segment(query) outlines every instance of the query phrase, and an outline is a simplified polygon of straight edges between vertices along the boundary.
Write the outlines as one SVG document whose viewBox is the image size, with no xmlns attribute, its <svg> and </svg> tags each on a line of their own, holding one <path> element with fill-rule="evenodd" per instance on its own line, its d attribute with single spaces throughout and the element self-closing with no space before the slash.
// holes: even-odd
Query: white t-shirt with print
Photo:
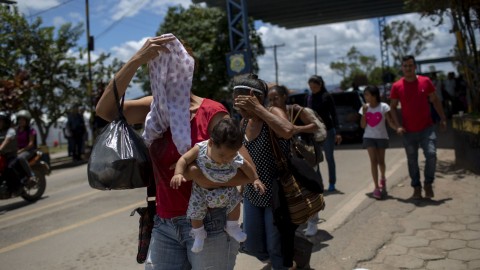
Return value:
<svg viewBox="0 0 480 270">
<path fill-rule="evenodd" d="M 386 127 L 385 116 L 390 110 L 390 106 L 382 101 L 380 104 L 373 108 L 368 104 L 368 108 L 366 114 L 366 122 L 367 124 L 364 131 L 364 138 L 387 139 L 389 138 L 388 133 Z M 363 108 L 360 108 L 359 113 L 363 115 Z"/>
</svg>

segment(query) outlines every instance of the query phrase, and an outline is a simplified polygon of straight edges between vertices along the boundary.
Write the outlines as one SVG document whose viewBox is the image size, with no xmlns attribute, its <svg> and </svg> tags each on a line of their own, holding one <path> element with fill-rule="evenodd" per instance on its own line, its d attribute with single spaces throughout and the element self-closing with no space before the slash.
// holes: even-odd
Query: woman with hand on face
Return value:
<svg viewBox="0 0 480 270">
<path fill-rule="evenodd" d="M 141 49 L 119 70 L 104 92 L 97 105 L 96 110 L 97 115 L 110 122 L 117 117 L 118 112 L 113 90 L 115 82 L 119 96 L 123 95 L 139 67 L 148 62 L 153 96 L 124 102 L 124 115 L 130 124 L 145 123 L 144 138 L 148 145 L 156 184 L 156 212 L 150 245 L 144 269 L 222 269 L 233 269 L 238 251 L 239 244 L 224 231 L 226 224 L 226 208 L 210 208 L 203 222 L 207 235 L 202 252 L 196 253 L 191 251 L 194 241 L 191 235 L 192 225 L 186 214 L 193 182 L 188 181 L 175 190 L 169 186 L 173 176 L 176 162 L 186 152 L 197 143 L 209 139 L 214 126 L 222 119 L 230 117 L 224 106 L 215 101 L 197 96 L 191 92 L 191 88 L 194 66 L 193 52 L 187 48 L 173 35 L 168 34 L 148 39 Z M 221 186 L 237 186 L 248 182 L 248 178 L 240 172 L 227 183 L 213 183 L 204 176 L 200 170 L 191 168 L 184 172 L 185 179 L 192 180 L 204 188 L 213 188 Z M 243 147 L 238 151 L 249 160 L 248 152 Z"/>
<path fill-rule="evenodd" d="M 274 188 L 279 175 L 273 151 L 269 128 L 271 129 L 284 155 L 289 155 L 289 140 L 293 134 L 294 128 L 283 109 L 275 107 L 268 109 L 264 106 L 267 96 L 268 88 L 266 83 L 253 74 L 238 75 L 233 79 L 234 99 L 234 106 L 239 112 L 243 118 L 240 124 L 241 128 L 245 134 L 243 142 L 253 160 L 260 179 L 266 188 L 266 192 L 262 195 L 258 192 L 252 184 L 247 184 L 244 189 L 243 228 L 248 237 L 244 243 L 242 249 L 245 253 L 254 256 L 262 262 L 271 263 L 272 269 L 294 269 L 293 254 L 293 240 L 295 232 L 298 226 L 291 223 L 288 211 L 281 207 L 272 204 L 272 201 L 282 200 L 283 192 L 279 192 L 279 188 Z"/>
</svg>

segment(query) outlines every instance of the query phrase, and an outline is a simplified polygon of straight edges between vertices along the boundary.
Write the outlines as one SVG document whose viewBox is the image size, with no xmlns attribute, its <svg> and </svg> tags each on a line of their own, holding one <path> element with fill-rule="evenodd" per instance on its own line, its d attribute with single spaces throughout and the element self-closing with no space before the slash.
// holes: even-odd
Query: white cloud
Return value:
<svg viewBox="0 0 480 270">
<path fill-rule="evenodd" d="M 136 15 L 147 5 L 149 1 L 145 0 L 117 0 L 115 5 L 112 5 L 110 11 L 111 9 L 111 18 L 115 21 L 120 19 L 124 17 L 133 17 Z"/>
<path fill-rule="evenodd" d="M 284 47 L 277 47 L 278 74 L 279 82 L 290 88 L 297 89 L 303 89 L 307 87 L 307 81 L 309 76 L 315 73 L 315 59 L 314 36 L 317 35 L 317 74 L 322 76 L 328 85 L 338 84 L 342 79 L 329 68 L 330 62 L 341 60 L 353 45 L 364 55 L 375 55 L 380 66 L 380 45 L 377 20 L 363 20 L 293 29 L 287 29 L 267 24 L 260 25 L 257 31 L 261 33 L 264 46 L 286 43 Z M 408 14 L 400 16 L 388 17 L 387 22 L 395 20 L 410 20 L 419 28 L 429 28 L 434 34 L 434 40 L 427 45 L 427 50 L 417 57 L 417 59 L 426 59 L 443 57 L 451 55 L 450 51 L 455 43 L 455 36 L 449 32 L 449 19 L 445 20 L 447 25 L 437 26 L 428 18 L 420 19 L 420 15 L 414 14 Z M 266 49 L 266 53 L 258 59 L 260 69 L 259 74 L 260 78 L 270 82 L 275 82 L 275 69 L 273 49 Z M 438 70 L 453 71 L 453 66 L 448 63 L 443 64 L 435 64 Z M 426 71 L 429 67 L 425 66 L 421 69 Z"/>
<path fill-rule="evenodd" d="M 111 48 L 112 56 L 112 58 L 117 58 L 120 60 L 125 62 L 129 60 L 143 45 L 146 41 L 148 37 L 145 37 L 140 40 L 136 41 L 128 41 L 124 43 L 119 46 L 115 46 Z"/>
<path fill-rule="evenodd" d="M 61 2 L 60 0 L 43 0 L 39 1 L 25 0 L 15 0 L 17 1 L 17 5 L 20 11 L 21 12 L 25 14 L 29 14 L 34 11 L 37 11 L 47 9 L 56 6 L 57 6 L 62 3 Z"/>
<path fill-rule="evenodd" d="M 66 21 L 65 18 L 61 16 L 57 16 L 53 18 L 53 24 L 56 28 L 59 27 L 64 24 L 67 23 L 67 19 Z"/>
</svg>

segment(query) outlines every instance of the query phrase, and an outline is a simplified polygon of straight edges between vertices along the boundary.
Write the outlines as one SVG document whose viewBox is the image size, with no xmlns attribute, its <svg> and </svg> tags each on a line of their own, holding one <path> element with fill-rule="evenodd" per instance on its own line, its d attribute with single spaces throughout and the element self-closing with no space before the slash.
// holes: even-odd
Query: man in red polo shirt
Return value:
<svg viewBox="0 0 480 270">
<path fill-rule="evenodd" d="M 425 197 L 430 198 L 434 197 L 432 185 L 434 180 L 436 165 L 436 144 L 437 138 L 431 116 L 429 101 L 432 103 L 441 120 L 440 125 L 442 130 L 446 130 L 446 118 L 440 101 L 435 92 L 435 88 L 429 78 L 424 76 L 416 75 L 416 63 L 413 56 L 409 55 L 402 58 L 402 64 L 401 69 L 404 76 L 393 84 L 390 95 L 391 103 L 391 112 L 396 130 L 398 134 L 403 134 L 403 142 L 406 152 L 408 163 L 408 168 L 411 181 L 411 186 L 415 189 L 411 199 L 422 199 L 422 185 L 420 179 L 420 172 L 418 162 L 418 150 L 420 146 L 423 150 L 426 161 L 424 173 L 424 183 Z M 398 119 L 396 111 L 399 101 L 401 105 L 402 125 L 398 125 Z"/>
</svg>

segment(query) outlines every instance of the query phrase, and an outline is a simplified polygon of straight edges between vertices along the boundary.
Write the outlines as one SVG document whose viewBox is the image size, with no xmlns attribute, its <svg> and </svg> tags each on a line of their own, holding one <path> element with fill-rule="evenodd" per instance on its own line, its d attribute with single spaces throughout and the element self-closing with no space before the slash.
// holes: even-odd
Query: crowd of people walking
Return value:
<svg viewBox="0 0 480 270">
<path fill-rule="evenodd" d="M 111 122 L 117 115 L 114 93 L 115 87 L 120 96 L 124 94 L 136 71 L 143 64 L 149 64 L 153 95 L 136 100 L 124 101 L 124 114 L 129 124 L 145 124 L 144 137 L 150 151 L 156 185 L 156 213 L 145 269 L 233 269 L 238 252 L 246 253 L 270 265 L 272 269 L 296 269 L 293 238 L 299 225 L 289 221 L 284 212 L 275 212 L 273 201 L 284 202 L 286 194 L 279 190 L 277 180 L 279 176 L 272 141 L 277 140 L 281 152 L 287 157 L 291 151 L 290 139 L 295 136 L 314 138 L 321 128 L 317 121 L 322 121 L 327 133 L 322 145 L 328 169 L 328 193 L 336 190 L 336 167 L 334 155 L 335 145 L 342 142 L 334 103 L 321 76 L 312 75 L 306 83 L 312 92 L 301 105 L 287 104 L 288 91 L 284 85 L 269 85 L 253 73 L 233 77 L 233 107 L 241 117 L 241 122 L 231 121 L 229 113 L 221 103 L 195 95 L 191 90 L 195 59 L 192 50 L 169 33 L 148 40 L 116 74 L 105 90 L 96 107 L 97 115 Z M 434 197 L 433 189 L 436 155 L 436 138 L 430 113 L 430 101 L 438 114 L 443 127 L 446 119 L 432 82 L 426 77 L 415 75 L 415 58 L 407 56 L 402 63 L 403 77 L 393 85 L 390 105 L 381 102 L 378 88 L 370 86 L 365 89 L 366 104 L 360 110 L 362 125 L 365 129 L 363 145 L 370 157 L 375 199 L 381 199 L 386 186 L 385 171 L 385 153 L 388 146 L 387 124 L 403 136 L 414 198 L 422 198 L 417 149 L 422 148 L 427 158 L 424 183 L 425 197 Z M 311 236 L 317 232 L 318 213 L 308 221 L 306 235 Z M 400 102 L 402 106 L 402 123 L 397 119 L 396 110 Z M 242 202 L 243 224 L 239 226 L 240 202 Z M 314 164 L 318 177 L 322 179 L 318 164 Z M 172 78 L 167 81 L 160 81 L 164 78 Z M 316 113 L 312 115 L 308 109 Z"/>
</svg>

